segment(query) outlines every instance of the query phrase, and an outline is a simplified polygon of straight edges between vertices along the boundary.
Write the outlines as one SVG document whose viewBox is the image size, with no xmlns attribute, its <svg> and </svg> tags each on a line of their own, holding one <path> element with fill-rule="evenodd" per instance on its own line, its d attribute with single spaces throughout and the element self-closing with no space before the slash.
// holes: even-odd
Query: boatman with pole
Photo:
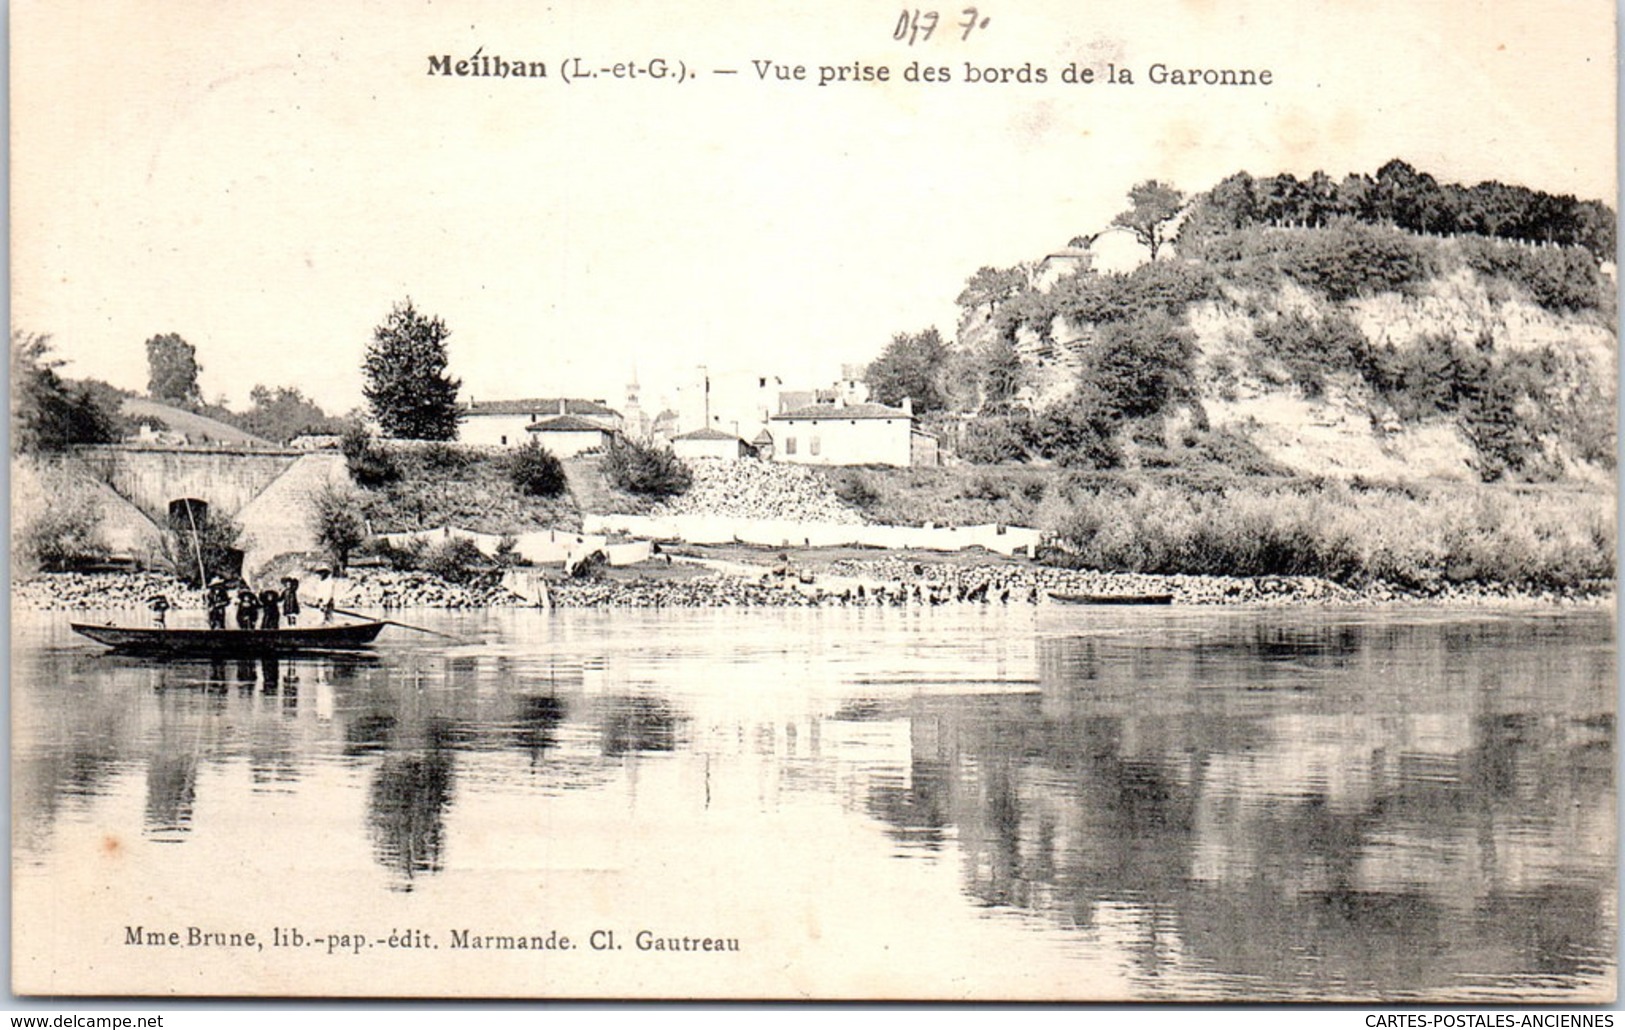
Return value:
<svg viewBox="0 0 1625 1030">
<path fill-rule="evenodd" d="M 311 604 L 322 612 L 322 624 L 331 624 L 335 601 L 336 583 L 332 576 L 332 569 L 323 565 L 315 570 L 318 577 L 312 593 Z"/>
</svg>

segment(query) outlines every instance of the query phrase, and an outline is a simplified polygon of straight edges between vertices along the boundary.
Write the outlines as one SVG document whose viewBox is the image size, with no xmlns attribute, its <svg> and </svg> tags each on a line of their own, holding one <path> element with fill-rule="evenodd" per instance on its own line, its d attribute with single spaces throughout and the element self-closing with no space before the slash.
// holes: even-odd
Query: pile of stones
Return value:
<svg viewBox="0 0 1625 1030">
<path fill-rule="evenodd" d="M 684 494 L 655 506 L 651 515 L 708 515 L 767 520 L 790 519 L 806 522 L 860 525 L 864 522 L 862 515 L 840 502 L 834 495 L 826 478 L 817 470 L 801 466 L 748 460 L 732 461 L 702 459 L 691 461 L 694 482 Z"/>
</svg>

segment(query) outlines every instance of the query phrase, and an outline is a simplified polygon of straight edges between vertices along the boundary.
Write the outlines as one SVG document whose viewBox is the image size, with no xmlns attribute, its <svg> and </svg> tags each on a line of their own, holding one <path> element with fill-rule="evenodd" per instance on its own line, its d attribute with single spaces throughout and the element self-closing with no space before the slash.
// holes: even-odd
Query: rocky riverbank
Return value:
<svg viewBox="0 0 1625 1030">
<path fill-rule="evenodd" d="M 1103 595 L 1168 594 L 1180 605 L 1357 606 L 1404 603 L 1452 606 L 1566 605 L 1612 601 L 1611 585 L 1601 584 L 1591 593 L 1527 593 L 1493 585 L 1451 585 L 1431 593 L 1410 592 L 1382 583 L 1354 589 L 1313 577 L 1228 577 L 1103 573 L 1018 564 L 964 564 L 883 557 L 837 559 L 819 567 L 780 572 L 764 567 L 760 576 L 713 574 L 684 578 L 639 576 L 634 569 L 613 577 L 548 582 L 551 604 L 561 608 L 657 608 L 859 606 L 928 606 L 948 604 L 1034 605 L 1051 603 L 1050 593 Z M 175 610 L 201 610 L 202 595 L 166 574 L 144 573 L 63 573 L 38 576 L 13 583 L 13 611 L 131 611 L 145 622 L 148 598 L 163 594 Z M 358 569 L 342 583 L 340 606 L 364 611 L 422 608 L 519 607 L 529 604 L 490 579 L 468 584 L 451 583 L 429 573 Z"/>
</svg>

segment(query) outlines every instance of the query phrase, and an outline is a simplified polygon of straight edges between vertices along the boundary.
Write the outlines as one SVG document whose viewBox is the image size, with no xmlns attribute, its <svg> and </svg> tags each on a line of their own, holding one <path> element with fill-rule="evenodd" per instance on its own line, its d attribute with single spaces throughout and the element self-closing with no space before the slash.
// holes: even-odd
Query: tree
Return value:
<svg viewBox="0 0 1625 1030">
<path fill-rule="evenodd" d="M 1194 335 L 1166 313 L 1153 310 L 1126 322 L 1114 322 L 1102 327 L 1098 341 L 1087 354 L 1081 381 L 1094 407 L 1115 418 L 1139 418 L 1160 413 L 1166 406 L 1190 392 L 1195 348 Z"/>
<path fill-rule="evenodd" d="M 366 539 L 366 524 L 361 513 L 364 507 L 364 499 L 351 490 L 328 483 L 314 494 L 310 501 L 310 524 L 317 541 L 329 554 L 340 570 L 344 569 L 350 553 Z"/>
<path fill-rule="evenodd" d="M 197 363 L 195 348 L 174 332 L 151 337 L 145 343 L 149 370 L 148 393 L 155 400 L 183 406 L 195 404 L 201 401 L 201 392 L 197 380 L 202 367 Z"/>
<path fill-rule="evenodd" d="M 109 408 L 97 390 L 86 386 L 73 386 L 63 380 L 56 371 L 63 363 L 51 357 L 50 336 L 17 330 L 11 336 L 11 380 L 13 388 L 12 426 L 12 445 L 17 454 L 60 450 L 75 444 L 112 442 L 118 438 L 120 423 L 115 410 Z"/>
<path fill-rule="evenodd" d="M 937 329 L 933 327 L 922 332 L 896 334 L 889 345 L 866 369 L 865 379 L 875 400 L 883 404 L 898 406 L 906 398 L 911 399 L 915 412 L 923 413 L 941 409 L 946 401 L 940 385 L 940 378 L 949 352 Z"/>
<path fill-rule="evenodd" d="M 346 429 L 342 420 L 328 416 L 318 405 L 304 396 L 297 388 L 279 387 L 273 390 L 263 385 L 255 385 L 250 394 L 252 409 L 234 419 L 239 428 L 282 444 L 302 434 L 340 434 Z"/>
<path fill-rule="evenodd" d="M 1180 212 L 1184 203 L 1184 194 L 1171 186 L 1155 180 L 1148 180 L 1131 188 L 1128 195 L 1131 206 L 1112 219 L 1112 225 L 1126 229 L 1132 233 L 1137 241 L 1149 248 L 1151 260 L 1156 260 L 1160 249 L 1168 241 L 1168 226 Z"/>
<path fill-rule="evenodd" d="M 409 298 L 395 306 L 383 324 L 376 326 L 362 366 L 365 377 L 364 393 L 383 432 L 390 437 L 443 441 L 456 439 L 459 415 L 456 398 L 462 383 L 446 374 L 448 329 L 440 318 L 419 314 Z"/>
</svg>

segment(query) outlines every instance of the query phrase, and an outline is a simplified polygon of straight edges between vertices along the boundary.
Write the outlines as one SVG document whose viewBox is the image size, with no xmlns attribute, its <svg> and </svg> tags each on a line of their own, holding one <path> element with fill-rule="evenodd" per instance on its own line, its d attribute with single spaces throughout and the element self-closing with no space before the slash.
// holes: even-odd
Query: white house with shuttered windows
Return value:
<svg viewBox="0 0 1625 1030">
<path fill-rule="evenodd" d="M 769 427 L 773 445 L 773 461 L 820 465 L 851 465 L 872 464 L 900 466 L 939 464 L 936 438 L 918 429 L 910 401 L 906 398 L 900 408 L 874 403 L 842 403 L 806 405 L 772 416 Z"/>
</svg>

